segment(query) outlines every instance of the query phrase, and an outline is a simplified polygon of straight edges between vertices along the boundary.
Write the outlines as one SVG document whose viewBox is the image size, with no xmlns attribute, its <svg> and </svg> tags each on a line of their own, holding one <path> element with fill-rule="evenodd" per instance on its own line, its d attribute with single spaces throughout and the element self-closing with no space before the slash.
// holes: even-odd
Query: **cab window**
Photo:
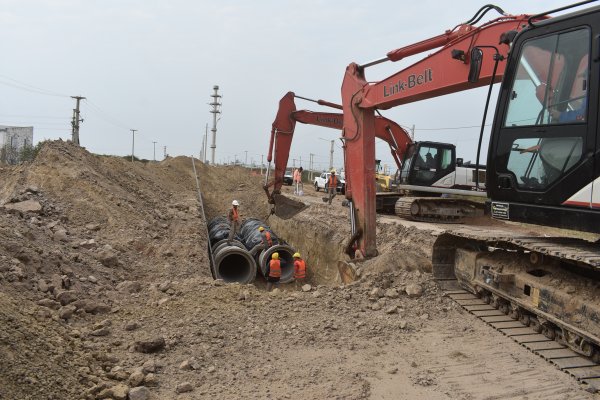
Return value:
<svg viewBox="0 0 600 400">
<path fill-rule="evenodd" d="M 584 123 L 586 119 L 590 62 L 589 64 L 590 32 L 587 28 L 567 32 L 530 40 L 522 48 L 516 73 L 510 94 L 510 101 L 503 127 L 511 127 L 531 125 L 543 125 Z"/>
</svg>

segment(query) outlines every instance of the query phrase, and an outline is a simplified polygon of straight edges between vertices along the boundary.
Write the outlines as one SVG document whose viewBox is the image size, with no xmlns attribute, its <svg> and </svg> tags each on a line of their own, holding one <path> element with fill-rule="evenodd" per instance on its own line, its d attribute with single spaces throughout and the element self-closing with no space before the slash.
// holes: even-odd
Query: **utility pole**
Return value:
<svg viewBox="0 0 600 400">
<path fill-rule="evenodd" d="M 263 172 L 263 159 L 264 155 L 261 154 L 261 167 L 260 171 L 261 171 L 260 173 L 262 176 Z"/>
<path fill-rule="evenodd" d="M 415 132 L 415 126 L 413 123 L 411 130 L 411 138 L 414 142 Z"/>
<path fill-rule="evenodd" d="M 295 170 L 295 164 L 296 160 L 294 157 L 293 162 L 293 167 Z"/>
<path fill-rule="evenodd" d="M 158 142 L 154 141 L 153 142 L 153 148 L 154 146 L 153 153 L 153 159 L 156 163 L 156 143 Z"/>
<path fill-rule="evenodd" d="M 209 103 L 212 107 L 211 113 L 213 114 L 213 126 L 211 130 L 212 134 L 211 155 L 211 164 L 215 164 L 216 135 L 217 129 L 217 114 L 221 114 L 219 108 L 222 104 L 218 101 L 222 96 L 217 93 L 219 88 L 218 84 L 213 86 L 214 94 L 210 96 L 213 98 L 213 102 Z"/>
<path fill-rule="evenodd" d="M 302 167 L 302 159 L 300 155 L 299 160 L 299 166 Z"/>
<path fill-rule="evenodd" d="M 72 142 L 77 145 L 81 144 L 80 143 L 79 136 L 79 123 L 84 121 L 80 117 L 80 101 L 87 98 L 80 96 L 72 96 L 70 97 L 76 100 L 76 106 L 73 110 L 72 127 Z"/>
<path fill-rule="evenodd" d="M 330 158 L 329 170 L 331 171 L 333 168 L 333 164 L 334 146 L 334 140 L 331 140 Z"/>
<path fill-rule="evenodd" d="M 312 183 L 313 179 L 314 161 L 314 153 L 310 153 L 310 160 L 309 164 L 310 174 L 310 180 Z"/>
<path fill-rule="evenodd" d="M 167 146 L 163 146 L 163 159 L 166 159 L 167 155 Z"/>
<path fill-rule="evenodd" d="M 132 133 L 132 151 L 131 160 L 133 163 L 134 159 L 134 145 L 135 139 L 134 141 L 135 133 L 138 130 L 136 129 L 130 129 L 130 130 Z"/>
<path fill-rule="evenodd" d="M 199 155 L 199 159 L 201 162 L 205 162 L 204 161 L 203 155 L 204 153 L 205 137 L 203 136 L 202 140 L 202 144 Z"/>
<path fill-rule="evenodd" d="M 247 168 L 247 157 L 248 151 L 245 151 L 245 162 L 244 164 Z"/>
</svg>

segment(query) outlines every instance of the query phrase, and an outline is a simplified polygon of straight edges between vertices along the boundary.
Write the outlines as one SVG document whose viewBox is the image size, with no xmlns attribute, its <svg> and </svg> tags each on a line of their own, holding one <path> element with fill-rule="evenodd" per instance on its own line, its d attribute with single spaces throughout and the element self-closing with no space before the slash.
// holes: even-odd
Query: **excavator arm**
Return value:
<svg viewBox="0 0 600 400">
<path fill-rule="evenodd" d="M 294 98 L 298 97 L 293 92 L 289 92 L 280 100 L 277 114 L 272 126 L 269 148 L 267 159 L 268 163 L 274 162 L 274 172 L 271 182 L 267 176 L 264 187 L 270 204 L 274 204 L 274 211 L 277 216 L 289 218 L 305 208 L 303 204 L 283 197 L 280 192 L 288 160 L 296 122 L 341 130 L 343 126 L 343 115 L 339 113 L 316 112 L 305 110 L 296 110 Z M 376 116 L 375 137 L 385 141 L 388 145 L 398 168 L 400 168 L 406 149 L 412 142 L 410 136 L 400 125 L 382 116 Z M 328 107 L 342 109 L 341 105 L 321 100 L 306 99 Z"/>
<path fill-rule="evenodd" d="M 375 111 L 425 99 L 482 86 L 502 79 L 505 67 L 503 62 L 509 51 L 508 40 L 501 43 L 501 37 L 510 37 L 511 32 L 519 31 L 528 24 L 528 15 L 512 16 L 506 15 L 478 26 L 471 25 L 483 17 L 484 13 L 475 20 L 478 14 L 470 21 L 433 38 L 389 52 L 385 58 L 362 66 L 352 63 L 347 67 L 341 89 L 343 106 L 343 139 L 346 152 L 345 163 L 347 184 L 346 195 L 353 209 L 353 232 L 358 232 L 354 246 L 365 256 L 376 256 L 376 220 L 375 207 L 376 189 L 374 180 L 376 123 Z M 365 76 L 365 67 L 384 61 L 395 61 L 436 48 L 440 49 L 397 73 L 379 82 L 369 83 Z M 489 52 L 493 57 L 481 57 L 482 52 Z"/>
</svg>

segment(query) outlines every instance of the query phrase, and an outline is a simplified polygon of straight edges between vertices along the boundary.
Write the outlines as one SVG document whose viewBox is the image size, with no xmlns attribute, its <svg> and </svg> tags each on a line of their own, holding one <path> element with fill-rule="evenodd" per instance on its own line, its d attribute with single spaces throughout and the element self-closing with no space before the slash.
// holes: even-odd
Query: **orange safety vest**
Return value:
<svg viewBox="0 0 600 400">
<path fill-rule="evenodd" d="M 271 237 L 270 232 L 269 232 L 265 230 L 266 231 L 264 231 L 268 246 L 273 246 L 273 242 Z"/>
<path fill-rule="evenodd" d="M 305 261 L 301 259 L 294 261 L 294 278 L 297 279 L 304 279 L 306 275 L 306 268 Z"/>
<path fill-rule="evenodd" d="M 328 184 L 329 188 L 336 188 L 337 186 L 337 176 L 333 175 L 330 175 Z"/>
<path fill-rule="evenodd" d="M 239 214 L 238 210 L 234 207 L 232 207 L 232 213 L 233 219 L 231 219 L 235 222 L 239 222 Z"/>
<path fill-rule="evenodd" d="M 273 260 L 273 258 L 270 262 L 269 277 L 281 277 L 281 269 L 280 260 Z"/>
</svg>

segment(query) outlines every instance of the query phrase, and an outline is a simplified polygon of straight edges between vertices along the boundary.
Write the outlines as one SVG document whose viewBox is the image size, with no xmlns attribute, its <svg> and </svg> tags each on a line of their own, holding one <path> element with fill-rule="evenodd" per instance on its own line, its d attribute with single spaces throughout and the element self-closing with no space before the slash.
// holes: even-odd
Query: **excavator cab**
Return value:
<svg viewBox="0 0 600 400">
<path fill-rule="evenodd" d="M 408 147 L 405 155 L 403 164 L 400 173 L 400 185 L 433 186 L 438 181 L 450 173 L 455 170 L 456 165 L 455 146 L 447 143 L 429 142 L 415 142 Z"/>
<path fill-rule="evenodd" d="M 600 6 L 586 11 L 535 23 L 516 37 L 508 62 L 509 67 L 501 88 L 488 157 L 488 188 L 492 202 L 492 215 L 499 218 L 595 232 L 600 232 L 600 163 L 598 133 L 598 108 L 600 65 L 597 61 L 600 50 Z"/>
</svg>

